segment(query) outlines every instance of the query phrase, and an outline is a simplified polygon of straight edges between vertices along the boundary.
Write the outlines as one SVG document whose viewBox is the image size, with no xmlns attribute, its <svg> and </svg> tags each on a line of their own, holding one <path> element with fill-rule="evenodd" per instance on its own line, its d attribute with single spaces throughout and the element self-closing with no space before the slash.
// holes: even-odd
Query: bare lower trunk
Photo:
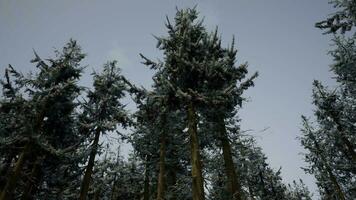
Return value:
<svg viewBox="0 0 356 200">
<path fill-rule="evenodd" d="M 93 145 L 91 150 L 89 159 L 88 163 L 82 183 L 80 195 L 80 200 L 86 200 L 89 189 L 90 184 L 91 180 L 91 176 L 92 176 L 95 159 L 95 157 L 97 153 L 98 146 L 100 135 L 100 130 L 96 130 Z"/>
<path fill-rule="evenodd" d="M 166 142 L 165 134 L 164 131 L 161 135 L 160 142 L 160 149 L 159 174 L 158 178 L 157 195 L 157 200 L 164 200 L 165 186 L 165 160 Z"/>
<path fill-rule="evenodd" d="M 27 156 L 29 149 L 30 151 L 30 143 L 27 143 L 24 148 L 19 157 L 15 165 L 15 167 L 12 173 L 8 178 L 7 182 L 1 193 L 0 198 L 0 200 L 7 200 L 11 199 L 11 197 L 16 188 L 16 183 L 19 178 L 21 174 L 22 169 L 25 162 L 26 154 Z"/>
<path fill-rule="evenodd" d="M 223 119 L 221 119 L 219 123 L 220 129 L 220 134 L 222 145 L 223 155 L 225 166 L 225 171 L 227 178 L 227 189 L 229 194 L 229 198 L 235 200 L 240 200 L 242 199 L 241 194 L 241 188 L 235 168 L 233 161 L 230 143 L 227 134 L 225 124 Z"/>
<path fill-rule="evenodd" d="M 192 199 L 195 200 L 203 200 L 205 199 L 204 192 L 203 180 L 201 163 L 200 152 L 198 136 L 197 131 L 197 118 L 195 109 L 192 103 L 191 102 L 188 106 L 188 129 L 190 138 L 191 154 L 192 176 Z"/>
</svg>

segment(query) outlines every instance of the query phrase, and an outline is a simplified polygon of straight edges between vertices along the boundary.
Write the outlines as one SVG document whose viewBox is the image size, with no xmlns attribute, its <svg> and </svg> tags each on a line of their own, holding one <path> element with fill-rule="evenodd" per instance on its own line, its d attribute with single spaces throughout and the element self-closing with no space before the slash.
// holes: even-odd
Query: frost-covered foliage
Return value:
<svg viewBox="0 0 356 200">
<path fill-rule="evenodd" d="M 343 34 L 348 31 L 351 31 L 354 26 L 356 26 L 356 2 L 353 0 L 330 0 L 329 3 L 334 5 L 333 6 L 338 9 L 338 11 L 334 13 L 329 17 L 325 20 L 322 21 L 315 24 L 316 27 L 322 29 L 327 29 L 326 34 L 333 33 L 337 33 L 338 30 L 341 34 Z"/>
<path fill-rule="evenodd" d="M 75 41 L 71 40 L 61 51 L 56 51 L 56 56 L 52 59 L 42 60 L 35 52 L 35 58 L 31 61 L 36 64 L 37 69 L 36 73 L 25 76 L 18 72 L 11 66 L 5 71 L 5 80 L 2 81 L 4 98 L 1 101 L 1 115 L 3 119 L 1 122 L 1 153 L 3 161 L 5 167 L 2 170 L 3 175 L 9 174 L 7 182 L 2 184 L 2 188 L 1 199 L 6 199 L 14 193 L 24 198 L 28 195 L 32 196 L 32 193 L 37 192 L 33 188 L 37 187 L 44 191 L 53 185 L 60 186 L 60 182 L 64 181 L 62 188 L 67 187 L 78 173 L 78 168 L 76 168 L 77 157 L 71 154 L 75 151 L 81 139 L 76 130 L 76 119 L 74 111 L 76 107 L 75 98 L 78 96 L 81 89 L 76 85 L 83 69 L 80 65 L 80 61 L 84 58 L 84 55 Z M 14 170 L 8 167 L 14 165 Z M 17 188 L 15 193 L 16 185 L 22 186 Z M 9 80 L 13 78 L 13 83 Z"/>
<path fill-rule="evenodd" d="M 89 139 L 89 143 L 92 143 L 89 150 L 90 152 L 88 163 L 85 169 L 85 172 L 81 188 L 80 197 L 81 200 L 86 200 L 90 186 L 91 178 L 95 163 L 95 159 L 99 146 L 99 139 L 101 135 L 106 133 L 109 131 L 116 131 L 118 124 L 125 128 L 129 125 L 130 119 L 127 114 L 121 101 L 128 89 L 127 82 L 125 78 L 121 74 L 116 61 L 112 62 L 109 62 L 103 66 L 103 71 L 99 74 L 93 72 L 93 77 L 94 81 L 93 86 L 93 91 L 89 90 L 87 95 L 88 101 L 83 103 L 82 102 L 83 112 L 81 115 L 81 124 L 86 131 L 87 136 Z"/>
<path fill-rule="evenodd" d="M 293 185 L 283 183 L 280 170 L 275 170 L 270 167 L 267 161 L 267 157 L 263 153 L 261 148 L 257 146 L 255 140 L 249 136 L 240 136 L 235 139 L 233 145 L 234 159 L 237 164 L 236 167 L 239 174 L 239 178 L 241 182 L 241 187 L 243 191 L 243 199 L 267 200 L 271 199 L 300 200 L 311 200 L 311 194 L 302 182 L 298 183 L 294 182 Z M 226 176 L 224 176 L 224 170 L 221 164 L 223 161 L 221 151 L 213 153 L 209 158 L 208 169 L 208 180 L 210 181 L 209 194 L 208 199 L 216 200 L 220 199 L 223 200 L 229 198 L 226 188 Z"/>
<path fill-rule="evenodd" d="M 313 103 L 315 107 L 314 113 L 315 121 L 310 120 L 303 116 L 303 124 L 301 142 L 303 146 L 307 151 L 305 155 L 305 160 L 310 165 L 305 168 L 306 172 L 313 174 L 316 178 L 322 199 L 353 199 L 356 195 L 356 123 L 356 59 L 356 35 L 354 34 L 348 38 L 344 35 L 335 35 L 333 40 L 334 48 L 330 53 L 333 58 L 333 63 L 330 70 L 335 74 L 335 79 L 338 85 L 336 88 L 328 88 L 318 81 L 314 81 L 313 86 Z M 321 25 L 326 24 L 320 28 L 330 28 L 330 32 L 336 33 L 337 30 L 341 28 L 341 34 L 355 27 L 356 5 L 355 1 L 348 1 L 333 1 L 337 7 L 344 8 Z"/>
<path fill-rule="evenodd" d="M 154 70 L 152 90 L 137 87 L 129 82 L 121 73 L 116 61 L 107 62 L 98 73 L 92 73 L 93 86 L 85 89 L 77 84 L 83 70 L 80 63 L 85 56 L 75 41 L 68 42 L 62 51 L 56 51 L 56 58 L 43 60 L 36 54 L 34 61 L 38 72 L 25 76 L 18 72 L 11 66 L 6 69 L 4 78 L 1 82 L 3 92 L 0 101 L 0 200 L 17 199 L 32 199 L 47 200 L 98 199 L 111 200 L 118 199 L 201 200 L 208 199 L 255 200 L 274 199 L 309 200 L 311 195 L 302 182 L 289 185 L 283 183 L 280 170 L 273 169 L 268 165 L 266 157 L 253 138 L 242 134 L 238 113 L 245 99 L 243 95 L 244 91 L 253 86 L 257 73 L 249 75 L 247 62 L 238 66 L 234 38 L 226 48 L 222 44 L 222 40 L 218 35 L 218 29 L 210 33 L 199 18 L 196 8 L 177 10 L 173 24 L 167 19 L 167 36 L 157 37 L 157 48 L 163 51 L 163 60 L 155 62 L 141 55 L 145 64 Z M 328 117 L 319 119 L 319 123 L 325 125 L 335 121 L 334 116 L 338 118 L 345 135 L 354 131 L 354 124 L 346 123 L 346 117 L 352 117 L 355 110 L 351 96 L 355 94 L 353 76 L 348 74 L 350 70 L 346 70 L 341 66 L 354 64 L 354 55 L 341 49 L 333 52 L 336 64 L 332 67 L 340 78 L 341 87 L 335 96 L 318 83 L 319 92 L 315 90 L 315 104 L 320 107 L 318 115 Z M 334 159 L 332 164 L 323 166 L 344 166 L 338 170 L 343 172 L 344 177 L 336 176 L 342 188 L 349 187 L 353 180 L 346 176 L 355 169 L 348 159 L 350 148 L 339 148 L 344 141 L 336 141 L 329 146 L 318 137 L 316 141 L 324 148 L 331 146 L 336 148 L 339 154 L 331 156 L 325 153 L 325 159 L 320 161 L 328 164 L 329 160 Z M 127 159 L 119 153 L 112 153 L 112 146 L 103 147 L 102 140 L 109 140 L 101 136 L 107 136 L 118 132 L 118 143 L 122 140 L 129 142 L 133 148 Z M 121 100 L 129 93 L 137 107 L 131 116 Z M 344 49 L 354 49 L 353 43 L 340 40 L 340 44 L 346 45 Z M 339 129 L 331 129 L 324 138 L 332 138 Z M 127 131 L 123 134 L 117 130 L 120 125 Z M 315 149 L 313 145 L 310 149 L 312 159 Z M 314 145 L 308 140 L 305 144 Z M 312 171 L 318 176 L 319 171 Z M 328 98 L 320 98 L 321 94 Z"/>
</svg>

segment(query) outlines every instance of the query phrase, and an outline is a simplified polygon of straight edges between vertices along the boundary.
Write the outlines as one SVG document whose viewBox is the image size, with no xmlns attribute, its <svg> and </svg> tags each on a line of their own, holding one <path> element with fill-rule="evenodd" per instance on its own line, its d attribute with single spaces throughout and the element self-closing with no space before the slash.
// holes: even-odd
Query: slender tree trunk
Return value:
<svg viewBox="0 0 356 200">
<path fill-rule="evenodd" d="M 33 199 L 33 196 L 35 192 L 37 184 L 38 184 L 41 169 L 41 164 L 44 158 L 38 157 L 37 157 L 33 166 L 32 169 L 30 176 L 27 181 L 26 185 L 21 198 L 23 200 L 28 200 Z"/>
<path fill-rule="evenodd" d="M 148 160 L 146 157 L 145 172 L 144 185 L 143 200 L 149 200 L 150 193 L 149 188 L 150 187 L 149 182 L 150 182 L 149 175 L 148 164 Z"/>
<path fill-rule="evenodd" d="M 190 137 L 191 154 L 192 174 L 192 199 L 195 200 L 204 200 L 205 198 L 204 193 L 204 189 L 202 171 L 200 153 L 199 143 L 197 131 L 197 118 L 195 109 L 192 103 L 191 102 L 188 106 L 188 129 Z"/>
<path fill-rule="evenodd" d="M 25 158 L 29 152 L 31 146 L 29 141 L 25 146 L 18 159 L 15 165 L 15 167 L 12 173 L 8 178 L 7 182 L 0 195 L 0 200 L 6 200 L 11 199 L 11 197 L 16 188 L 16 183 L 19 178 L 21 174 L 22 169 L 25 162 Z"/>
<path fill-rule="evenodd" d="M 220 136 L 222 144 L 223 155 L 225 166 L 225 171 L 227 178 L 227 188 L 230 198 L 234 200 L 240 200 L 242 199 L 241 194 L 241 188 L 235 168 L 233 161 L 230 143 L 227 134 L 224 119 L 221 119 L 219 123 L 220 129 Z"/>
<path fill-rule="evenodd" d="M 89 189 L 90 184 L 91 180 L 91 176 L 93 172 L 94 163 L 95 161 L 95 157 L 97 153 L 98 145 L 101 131 L 98 128 L 95 133 L 95 136 L 89 159 L 88 163 L 82 183 L 80 195 L 80 200 L 86 200 Z"/>
<path fill-rule="evenodd" d="M 157 200 L 164 200 L 165 190 L 165 185 L 166 187 L 165 180 L 165 161 L 166 147 L 166 143 L 165 130 L 163 130 L 160 140 L 160 148 L 159 173 L 158 177 L 157 194 Z"/>
</svg>

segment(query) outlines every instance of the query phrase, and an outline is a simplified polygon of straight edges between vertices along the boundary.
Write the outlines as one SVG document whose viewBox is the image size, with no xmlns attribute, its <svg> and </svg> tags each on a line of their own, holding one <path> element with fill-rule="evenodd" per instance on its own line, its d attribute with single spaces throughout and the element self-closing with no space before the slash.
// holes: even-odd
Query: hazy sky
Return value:
<svg viewBox="0 0 356 200">
<path fill-rule="evenodd" d="M 152 73 L 141 64 L 139 52 L 150 58 L 161 58 L 162 53 L 155 48 L 156 42 L 152 35 L 162 36 L 166 33 L 164 25 L 166 14 L 171 18 L 175 15 L 175 7 L 184 8 L 196 5 L 202 16 L 205 16 L 205 23 L 211 31 L 218 24 L 224 43 L 230 42 L 233 35 L 237 36 L 238 63 L 248 61 L 250 72 L 258 71 L 260 75 L 256 81 L 256 85 L 245 94 L 251 100 L 244 105 L 240 115 L 242 119 L 242 130 L 252 129 L 251 134 L 255 135 L 269 158 L 270 164 L 276 169 L 282 166 L 282 174 L 286 183 L 301 177 L 314 192 L 316 188 L 310 175 L 306 175 L 300 167 L 305 166 L 303 158 L 299 153 L 303 151 L 296 138 L 300 133 L 301 122 L 300 115 L 311 116 L 313 108 L 311 104 L 311 86 L 314 78 L 330 85 L 334 84 L 328 66 L 332 62 L 326 52 L 330 49 L 330 36 L 321 35 L 322 31 L 314 28 L 314 23 L 323 19 L 334 10 L 325 0 L 222 0 L 209 1 L 165 0 L 129 0 L 125 1 L 63 0 L 59 1 L 33 0 L 29 1 L 11 0 L 0 0 L 0 75 L 3 76 L 5 67 L 10 63 L 16 68 L 24 72 L 35 68 L 29 62 L 33 57 L 33 48 L 43 57 L 53 56 L 54 47 L 60 48 L 71 38 L 76 39 L 88 55 L 84 62 L 89 74 L 93 68 L 99 70 L 103 63 L 110 59 L 117 59 L 125 75 L 137 85 L 150 86 Z M 86 74 L 80 84 L 89 85 L 91 77 Z M 268 126 L 267 131 L 259 132 Z"/>
</svg>

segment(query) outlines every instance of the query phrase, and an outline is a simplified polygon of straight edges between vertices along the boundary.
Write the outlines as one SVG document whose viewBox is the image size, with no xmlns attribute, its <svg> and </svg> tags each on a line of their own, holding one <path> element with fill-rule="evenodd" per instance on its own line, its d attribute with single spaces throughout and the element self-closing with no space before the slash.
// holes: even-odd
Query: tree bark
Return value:
<svg viewBox="0 0 356 200">
<path fill-rule="evenodd" d="M 80 200 L 86 200 L 89 189 L 90 184 L 91 180 L 91 176 L 93 172 L 94 163 L 95 161 L 95 157 L 97 153 L 98 145 L 101 131 L 98 128 L 95 133 L 95 136 L 89 159 L 88 163 L 82 183 L 80 195 Z"/>
<path fill-rule="evenodd" d="M 0 200 L 7 200 L 11 199 L 11 197 L 16 188 L 16 183 L 19 178 L 21 174 L 21 171 L 25 162 L 25 159 L 27 155 L 29 152 L 28 153 L 29 149 L 30 151 L 31 145 L 29 141 L 25 146 L 18 159 L 15 165 L 15 167 L 12 173 L 9 177 L 7 182 L 0 195 Z"/>
<path fill-rule="evenodd" d="M 161 132 L 160 145 L 160 149 L 159 168 L 158 182 L 157 189 L 157 200 L 164 200 L 165 188 L 166 184 L 165 183 L 165 163 L 166 145 L 166 139 L 164 129 L 162 133 Z"/>
<path fill-rule="evenodd" d="M 197 131 L 197 119 L 196 112 L 194 106 L 191 102 L 188 106 L 188 130 L 190 138 L 191 153 L 192 175 L 192 199 L 195 200 L 204 200 L 205 198 L 204 193 L 204 189 L 202 171 L 200 153 L 199 143 Z"/>
<path fill-rule="evenodd" d="M 240 200 L 242 199 L 241 194 L 241 188 L 235 168 L 233 161 L 230 143 L 227 134 L 224 119 L 220 119 L 220 122 L 218 122 L 220 127 L 220 136 L 222 145 L 223 155 L 225 167 L 225 171 L 227 178 L 227 190 L 229 194 L 229 198 L 235 200 Z"/>
</svg>

